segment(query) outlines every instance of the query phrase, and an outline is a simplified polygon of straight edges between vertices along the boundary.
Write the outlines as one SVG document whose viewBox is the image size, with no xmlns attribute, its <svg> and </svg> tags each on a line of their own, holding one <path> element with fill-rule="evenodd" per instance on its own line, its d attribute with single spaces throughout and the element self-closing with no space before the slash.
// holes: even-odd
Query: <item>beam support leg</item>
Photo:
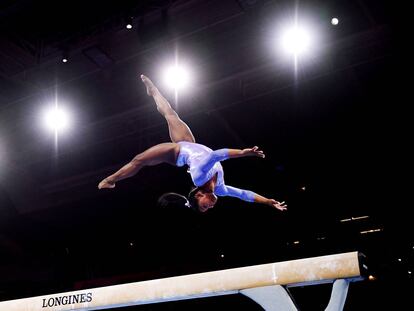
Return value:
<svg viewBox="0 0 414 311">
<path fill-rule="evenodd" d="M 337 279 L 333 284 L 330 301 L 329 302 L 327 307 L 324 311 L 342 311 L 344 307 L 346 299 L 349 286 L 349 281 L 345 279 Z"/>
<path fill-rule="evenodd" d="M 290 296 L 286 290 L 282 286 L 278 285 L 274 285 L 272 286 L 268 286 L 248 289 L 240 290 L 240 293 L 248 297 L 254 301 L 261 306 L 264 310 L 269 311 L 296 311 L 298 310 L 294 304 Z"/>
</svg>

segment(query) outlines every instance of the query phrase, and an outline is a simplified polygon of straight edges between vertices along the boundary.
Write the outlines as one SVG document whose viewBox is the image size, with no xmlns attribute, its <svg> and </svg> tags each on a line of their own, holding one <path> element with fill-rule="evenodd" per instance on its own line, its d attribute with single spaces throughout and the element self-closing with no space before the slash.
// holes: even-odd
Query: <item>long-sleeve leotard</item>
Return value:
<svg viewBox="0 0 414 311">
<path fill-rule="evenodd" d="M 212 149 L 200 144 L 188 142 L 177 142 L 180 146 L 180 151 L 175 164 L 180 167 L 188 164 L 190 174 L 194 185 L 198 187 L 203 185 L 217 174 L 217 181 L 215 186 L 214 193 L 219 196 L 229 196 L 236 197 L 245 201 L 253 202 L 256 194 L 252 191 L 240 189 L 232 186 L 225 185 L 224 180 L 224 174 L 222 166 L 220 162 L 229 158 L 229 154 L 228 149 L 221 149 L 213 151 Z"/>
</svg>

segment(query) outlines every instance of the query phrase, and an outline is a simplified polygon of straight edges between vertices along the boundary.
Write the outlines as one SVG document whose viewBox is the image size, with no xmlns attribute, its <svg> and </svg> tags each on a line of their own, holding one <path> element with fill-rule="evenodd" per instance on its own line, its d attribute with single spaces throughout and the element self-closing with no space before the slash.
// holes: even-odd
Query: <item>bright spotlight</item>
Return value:
<svg viewBox="0 0 414 311">
<path fill-rule="evenodd" d="M 68 49 L 64 49 L 62 52 L 62 57 L 61 59 L 63 63 L 69 62 L 68 61 L 68 57 L 69 53 Z"/>
<path fill-rule="evenodd" d="M 310 33 L 303 28 L 296 26 L 292 27 L 292 28 L 285 30 L 282 36 L 282 42 L 281 40 L 282 47 L 286 52 L 292 54 L 297 55 L 306 53 L 310 48 L 312 42 Z"/>
<path fill-rule="evenodd" d="M 45 126 L 50 130 L 52 130 L 56 132 L 59 131 L 64 130 L 68 128 L 70 123 L 70 119 L 69 114 L 65 110 L 60 107 L 54 107 L 44 112 L 44 118 Z"/>
<path fill-rule="evenodd" d="M 125 18 L 125 27 L 128 29 L 132 29 L 133 27 L 133 22 L 132 24 L 133 18 L 132 16 L 128 16 L 126 17 Z"/>
<path fill-rule="evenodd" d="M 177 90 L 181 89 L 189 85 L 190 79 L 190 75 L 188 70 L 184 67 L 176 65 L 170 67 L 165 71 L 164 78 L 165 82 L 169 87 L 174 89 Z"/>
<path fill-rule="evenodd" d="M 339 21 L 338 18 L 332 18 L 331 23 L 331 24 L 335 26 L 338 25 Z"/>
</svg>

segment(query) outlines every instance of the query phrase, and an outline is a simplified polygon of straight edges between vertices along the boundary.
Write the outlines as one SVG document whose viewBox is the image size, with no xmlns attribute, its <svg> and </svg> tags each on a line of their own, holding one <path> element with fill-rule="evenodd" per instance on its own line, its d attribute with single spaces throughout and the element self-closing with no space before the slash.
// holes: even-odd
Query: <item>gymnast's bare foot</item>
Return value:
<svg viewBox="0 0 414 311">
<path fill-rule="evenodd" d="M 142 74 L 140 76 L 147 89 L 147 92 L 148 96 L 153 96 L 157 89 L 153 83 L 149 78 Z"/>
<path fill-rule="evenodd" d="M 98 186 L 98 189 L 108 188 L 109 189 L 115 188 L 115 183 L 110 181 L 106 178 L 100 182 Z"/>
</svg>

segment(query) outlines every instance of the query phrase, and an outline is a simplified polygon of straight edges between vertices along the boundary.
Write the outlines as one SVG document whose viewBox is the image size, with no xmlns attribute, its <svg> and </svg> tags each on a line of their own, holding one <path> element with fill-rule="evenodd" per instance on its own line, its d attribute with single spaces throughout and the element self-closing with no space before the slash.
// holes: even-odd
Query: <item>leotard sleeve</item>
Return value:
<svg viewBox="0 0 414 311">
<path fill-rule="evenodd" d="M 215 188 L 215 194 L 219 196 L 230 196 L 238 198 L 242 200 L 250 202 L 254 202 L 254 200 L 256 193 L 253 192 L 248 190 L 245 190 L 230 186 L 224 184 Z"/>
<path fill-rule="evenodd" d="M 214 165 L 214 164 L 218 162 L 223 161 L 229 158 L 229 149 L 225 148 L 226 149 L 221 149 L 213 151 L 200 163 L 200 170 L 205 173 L 209 171 Z"/>
</svg>

